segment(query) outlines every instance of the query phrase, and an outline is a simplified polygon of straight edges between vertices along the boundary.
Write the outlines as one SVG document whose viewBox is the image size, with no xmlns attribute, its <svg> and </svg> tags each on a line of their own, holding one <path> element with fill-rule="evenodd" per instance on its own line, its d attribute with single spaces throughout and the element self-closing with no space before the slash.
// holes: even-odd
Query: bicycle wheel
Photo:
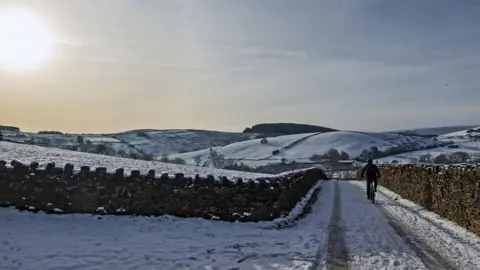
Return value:
<svg viewBox="0 0 480 270">
<path fill-rule="evenodd" d="M 370 191 L 371 195 L 369 196 L 371 196 L 371 200 L 374 205 L 375 201 L 375 194 L 374 187 L 373 183 L 371 184 L 370 185 Z"/>
</svg>

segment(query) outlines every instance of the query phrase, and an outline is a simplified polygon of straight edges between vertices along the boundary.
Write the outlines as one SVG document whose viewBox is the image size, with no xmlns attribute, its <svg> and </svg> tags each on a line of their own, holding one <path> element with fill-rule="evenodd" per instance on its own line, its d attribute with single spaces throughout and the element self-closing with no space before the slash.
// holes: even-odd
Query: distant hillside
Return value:
<svg viewBox="0 0 480 270">
<path fill-rule="evenodd" d="M 10 126 L 0 125 L 0 131 L 18 132 L 20 132 L 20 129 L 18 127 Z"/>
<path fill-rule="evenodd" d="M 466 130 L 477 126 L 471 125 L 473 126 L 449 126 L 441 127 L 423 128 L 404 130 L 391 131 L 390 133 L 397 133 L 405 135 L 409 135 L 431 137 L 442 135 L 459 131 Z"/>
<path fill-rule="evenodd" d="M 166 155 L 194 151 L 207 148 L 222 146 L 241 141 L 257 138 L 259 134 L 223 132 L 203 130 L 159 130 L 146 129 L 142 130 L 135 130 L 113 134 L 63 134 L 59 132 L 42 132 L 38 133 L 18 132 L 2 132 L 5 140 L 7 141 L 58 148 L 93 153 L 132 158 L 139 159 L 159 159 Z"/>
<path fill-rule="evenodd" d="M 152 169 L 156 171 L 158 175 L 163 173 L 167 173 L 171 175 L 181 172 L 191 177 L 197 174 L 205 176 L 211 174 L 217 177 L 226 176 L 230 179 L 237 177 L 243 177 L 244 179 L 253 178 L 264 177 L 268 175 L 254 173 L 220 170 L 215 170 L 210 168 L 206 168 L 173 164 L 167 164 L 162 162 L 137 160 L 82 152 L 72 151 L 47 147 L 7 142 L 0 142 L 0 160 L 9 161 L 16 160 L 25 164 L 29 164 L 34 161 L 38 162 L 40 167 L 44 167 L 51 162 L 55 162 L 56 166 L 62 167 L 67 163 L 74 165 L 76 169 L 80 169 L 80 166 L 89 166 L 93 169 L 100 167 L 105 167 L 108 172 L 115 172 L 116 169 L 123 168 L 127 176 L 131 170 L 139 170 L 143 174 L 147 174 L 148 171 Z"/>
<path fill-rule="evenodd" d="M 261 124 L 257 124 L 250 128 L 246 128 L 242 133 L 248 133 L 265 134 L 274 136 L 287 135 L 301 134 L 310 133 L 323 133 L 327 132 L 338 131 L 337 130 L 325 127 L 304 124 L 286 123 L 265 123 Z"/>
<path fill-rule="evenodd" d="M 479 136 L 480 136 L 480 126 L 472 126 L 474 127 L 469 127 L 463 130 L 460 130 L 453 132 L 445 134 L 443 134 L 438 138 L 442 139 L 450 139 L 454 138 L 461 139 L 469 139 L 470 137 Z"/>
<path fill-rule="evenodd" d="M 183 159 L 187 164 L 222 168 L 222 162 L 229 163 L 233 161 L 254 167 L 287 162 L 307 163 L 324 159 L 329 159 L 334 156 L 344 160 L 366 157 L 371 154 L 377 156 L 387 156 L 399 153 L 442 146 L 447 143 L 426 138 L 402 135 L 394 133 L 374 133 L 347 131 L 339 131 L 323 133 L 313 133 L 279 136 L 233 143 L 222 147 L 217 147 L 186 153 L 170 155 L 170 159 Z M 223 160 L 218 158 L 222 156 Z"/>
<path fill-rule="evenodd" d="M 258 134 L 248 134 L 227 132 L 223 132 L 203 130 L 187 130 L 139 130 L 116 134 L 111 134 L 110 136 L 122 142 L 155 159 L 160 159 L 162 156 L 177 153 L 189 152 L 212 147 L 224 146 L 233 143 L 257 138 Z"/>
</svg>

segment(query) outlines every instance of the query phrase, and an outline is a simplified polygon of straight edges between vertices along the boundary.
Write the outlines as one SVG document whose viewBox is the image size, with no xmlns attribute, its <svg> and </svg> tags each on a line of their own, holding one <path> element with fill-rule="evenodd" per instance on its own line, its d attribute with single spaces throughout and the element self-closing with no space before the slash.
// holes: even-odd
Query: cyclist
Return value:
<svg viewBox="0 0 480 270">
<path fill-rule="evenodd" d="M 374 190 L 376 193 L 377 189 L 377 184 L 378 180 L 380 177 L 380 173 L 378 168 L 374 163 L 373 165 L 373 160 L 369 158 L 367 164 L 362 168 L 361 173 L 361 177 L 362 179 L 366 173 L 367 187 L 367 199 L 371 199 L 369 197 L 370 185 L 369 185 L 373 180 L 374 184 Z"/>
</svg>

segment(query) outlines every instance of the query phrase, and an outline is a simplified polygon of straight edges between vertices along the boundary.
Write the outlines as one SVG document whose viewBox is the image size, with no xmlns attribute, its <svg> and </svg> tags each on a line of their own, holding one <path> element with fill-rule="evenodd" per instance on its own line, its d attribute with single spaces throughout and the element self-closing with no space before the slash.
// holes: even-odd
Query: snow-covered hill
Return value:
<svg viewBox="0 0 480 270">
<path fill-rule="evenodd" d="M 451 155 L 455 153 L 462 152 L 468 154 L 470 162 L 475 162 L 480 156 L 480 148 L 464 148 L 462 147 L 458 148 L 441 147 L 437 148 L 432 149 L 415 151 L 394 155 L 374 160 L 380 164 L 397 163 L 401 164 L 416 163 L 426 162 L 422 161 L 422 157 L 429 156 L 430 162 L 434 163 L 433 159 L 434 160 L 437 156 L 442 155 L 446 156 L 447 158 Z"/>
<path fill-rule="evenodd" d="M 455 139 L 470 139 L 473 137 L 480 136 L 480 126 L 476 126 L 478 127 L 471 127 L 467 129 L 462 130 L 450 133 L 444 134 L 440 136 L 439 135 L 439 139 L 446 140 L 452 140 L 452 138 L 455 142 Z"/>
<path fill-rule="evenodd" d="M 468 127 L 468 129 L 461 130 L 449 133 L 443 134 L 437 137 L 437 141 L 449 142 L 453 143 L 446 147 L 442 147 L 425 150 L 416 151 L 394 155 L 382 158 L 377 160 L 380 163 L 389 163 L 396 162 L 405 164 L 406 163 L 412 163 L 425 162 L 425 157 L 429 156 L 430 162 L 434 162 L 434 159 L 440 155 L 443 155 L 448 158 L 459 153 L 460 153 L 466 157 L 468 156 L 468 162 L 477 163 L 480 158 L 480 127 Z"/>
<path fill-rule="evenodd" d="M 231 143 L 252 139 L 259 135 L 251 134 L 198 130 L 137 130 L 120 133 L 100 135 L 68 134 L 45 134 L 2 131 L 3 136 L 7 140 L 37 145 L 60 148 L 85 152 L 106 154 L 114 156 L 139 158 L 160 159 L 163 155 L 194 151 L 206 148 L 227 145 Z"/>
<path fill-rule="evenodd" d="M 57 166 L 63 167 L 67 163 L 71 163 L 78 169 L 82 166 L 89 166 L 93 169 L 97 167 L 106 167 L 109 172 L 113 172 L 119 168 L 124 168 L 126 173 L 132 170 L 139 170 L 145 175 L 150 169 L 154 169 L 157 174 L 166 173 L 173 175 L 179 172 L 183 173 L 187 176 L 193 176 L 197 174 L 203 176 L 210 174 L 217 176 L 227 176 L 230 180 L 238 177 L 249 178 L 256 178 L 265 176 L 265 174 L 243 172 L 213 169 L 194 166 L 169 164 L 153 161 L 145 161 L 102 155 L 74 151 L 45 147 L 6 142 L 0 142 L 0 160 L 4 160 L 8 162 L 15 160 L 28 164 L 33 161 L 37 161 L 42 167 L 51 162 L 55 162 Z"/>
<path fill-rule="evenodd" d="M 414 151 L 434 147 L 440 143 L 434 140 L 415 136 L 416 135 L 424 136 L 434 133 L 444 134 L 438 137 L 438 141 L 443 142 L 452 141 L 466 149 L 475 150 L 480 146 L 480 142 L 472 141 L 472 135 L 479 136 L 480 132 L 466 132 L 472 131 L 472 127 L 447 127 L 416 129 L 401 131 L 416 134 L 412 136 L 395 132 L 370 133 L 366 132 L 340 131 L 325 133 L 314 133 L 290 135 L 268 138 L 266 143 L 262 143 L 259 134 L 223 132 L 202 130 L 157 130 L 145 129 L 112 134 L 46 134 L 19 132 L 12 130 L 2 132 L 5 139 L 24 143 L 85 152 L 137 159 L 160 160 L 167 155 L 169 159 L 180 158 L 192 165 L 212 166 L 210 149 L 214 150 L 227 159 L 235 159 L 253 167 L 274 163 L 287 162 L 309 163 L 314 155 L 323 155 L 331 149 L 335 149 L 348 155 L 348 158 L 354 158 L 376 146 L 380 152 L 392 147 L 402 147 L 404 152 L 409 150 Z M 452 150 L 437 149 L 440 152 Z M 456 131 L 453 133 L 444 133 L 448 131 Z M 473 130 L 480 129 L 473 126 Z M 416 160 L 415 156 L 409 160 Z"/>
<path fill-rule="evenodd" d="M 140 131 L 128 132 L 117 134 L 113 134 L 112 137 L 118 139 L 143 153 L 151 156 L 155 159 L 160 159 L 162 156 L 171 154 L 187 152 L 198 150 L 211 147 L 224 146 L 232 143 L 256 138 L 257 134 L 252 134 L 197 130 L 156 130 L 151 131 Z"/>
<path fill-rule="evenodd" d="M 401 130 L 391 131 L 388 133 L 401 133 L 407 135 L 412 135 L 429 136 L 431 135 L 436 136 L 459 131 L 467 130 L 476 126 L 446 126 L 444 127 L 423 128 L 413 129 Z"/>
<path fill-rule="evenodd" d="M 262 142 L 262 139 L 255 139 L 231 144 L 226 146 L 207 149 L 186 153 L 171 155 L 168 158 L 180 158 L 185 160 L 189 164 L 194 164 L 198 163 L 202 165 L 209 161 L 212 155 L 212 150 L 219 155 L 223 155 L 225 159 L 234 159 L 247 165 L 252 167 L 264 165 L 272 163 L 279 163 L 283 161 L 289 162 L 293 161 L 298 162 L 311 162 L 311 158 L 315 155 L 322 155 L 327 153 L 331 149 L 335 149 L 340 153 L 345 152 L 348 156 L 343 158 L 355 158 L 372 149 L 372 147 L 377 147 L 379 151 L 384 151 L 393 147 L 400 147 L 407 151 L 411 151 L 439 146 L 442 143 L 435 140 L 425 138 L 409 136 L 393 133 L 374 133 L 347 131 L 336 131 L 338 132 L 320 133 L 314 133 L 282 136 L 273 138 L 268 138 Z"/>
</svg>

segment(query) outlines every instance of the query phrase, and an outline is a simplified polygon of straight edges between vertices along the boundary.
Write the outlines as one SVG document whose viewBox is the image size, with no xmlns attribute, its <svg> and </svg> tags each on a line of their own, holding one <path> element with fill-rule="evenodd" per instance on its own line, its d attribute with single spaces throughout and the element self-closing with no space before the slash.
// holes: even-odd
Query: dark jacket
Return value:
<svg viewBox="0 0 480 270">
<path fill-rule="evenodd" d="M 380 173 L 378 167 L 374 164 L 368 164 L 364 166 L 361 171 L 361 178 L 363 178 L 366 173 L 366 176 L 367 180 L 378 180 L 376 179 L 380 178 Z"/>
</svg>

